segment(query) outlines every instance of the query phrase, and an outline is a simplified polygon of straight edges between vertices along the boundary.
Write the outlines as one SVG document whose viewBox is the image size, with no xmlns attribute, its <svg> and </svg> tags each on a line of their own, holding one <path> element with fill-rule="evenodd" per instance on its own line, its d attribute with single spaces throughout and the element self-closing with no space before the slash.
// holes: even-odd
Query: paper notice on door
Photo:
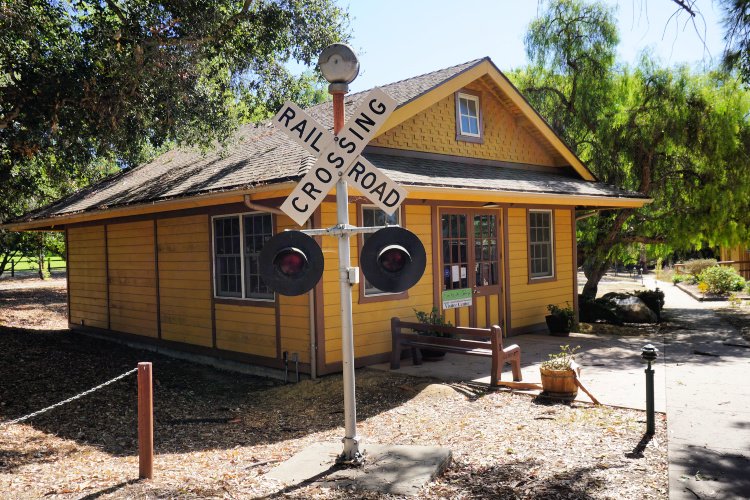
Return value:
<svg viewBox="0 0 750 500">
<path fill-rule="evenodd" d="M 451 267 L 451 276 L 452 282 L 459 282 L 460 279 L 459 274 L 459 267 L 458 265 L 454 265 L 452 266 Z"/>
<path fill-rule="evenodd" d="M 467 275 L 467 268 L 464 266 L 462 266 L 460 270 L 460 278 L 462 279 L 466 279 Z"/>
</svg>

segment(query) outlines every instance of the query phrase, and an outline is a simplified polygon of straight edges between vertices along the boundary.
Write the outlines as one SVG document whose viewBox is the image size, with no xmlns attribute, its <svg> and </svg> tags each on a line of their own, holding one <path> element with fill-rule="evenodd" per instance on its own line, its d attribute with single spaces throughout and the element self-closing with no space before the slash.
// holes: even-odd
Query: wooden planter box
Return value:
<svg viewBox="0 0 750 500">
<path fill-rule="evenodd" d="M 559 370 L 553 370 L 540 368 L 541 378 L 543 390 L 543 394 L 550 397 L 565 399 L 572 399 L 576 397 L 578 392 L 578 386 L 575 381 L 576 375 L 573 369 Z"/>
</svg>

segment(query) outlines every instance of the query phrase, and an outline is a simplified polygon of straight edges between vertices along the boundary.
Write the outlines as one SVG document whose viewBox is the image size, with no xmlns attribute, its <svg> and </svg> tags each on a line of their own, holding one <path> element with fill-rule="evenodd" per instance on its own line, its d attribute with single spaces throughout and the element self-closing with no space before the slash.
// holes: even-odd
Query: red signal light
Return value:
<svg viewBox="0 0 750 500">
<path fill-rule="evenodd" d="M 295 278 L 299 276 L 307 269 L 308 261 L 305 255 L 300 249 L 293 247 L 287 247 L 278 252 L 275 257 L 273 263 L 274 267 L 283 275 L 290 278 Z"/>
<path fill-rule="evenodd" d="M 381 251 L 378 257 L 378 262 L 381 267 L 388 272 L 395 273 L 402 271 L 407 264 L 411 262 L 411 257 L 407 250 L 399 245 L 389 245 Z"/>
</svg>

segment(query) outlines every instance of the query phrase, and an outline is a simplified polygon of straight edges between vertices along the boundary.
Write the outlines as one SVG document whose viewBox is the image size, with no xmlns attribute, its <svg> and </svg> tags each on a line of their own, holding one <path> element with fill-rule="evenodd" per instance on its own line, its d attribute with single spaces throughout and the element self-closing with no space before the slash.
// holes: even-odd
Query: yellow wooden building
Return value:
<svg viewBox="0 0 750 500">
<path fill-rule="evenodd" d="M 69 321 L 71 328 L 280 369 L 284 353 L 301 360 L 301 370 L 324 375 L 341 369 L 341 344 L 336 242 L 330 237 L 320 240 L 326 260 L 323 278 L 311 293 L 291 298 L 272 293 L 260 278 L 256 259 L 264 242 L 275 233 L 297 226 L 277 208 L 315 160 L 269 123 L 243 126 L 222 150 L 208 155 L 188 149 L 172 150 L 150 162 L 117 175 L 4 226 L 16 230 L 65 230 L 68 253 Z M 363 155 L 408 191 L 408 198 L 389 222 L 396 222 L 417 234 L 428 251 L 427 271 L 417 285 L 401 294 L 384 294 L 364 281 L 353 287 L 355 351 L 358 366 L 387 360 L 391 349 L 390 317 L 414 319 L 414 311 L 440 307 L 443 290 L 471 288 L 472 306 L 444 311 L 454 325 L 486 326 L 499 323 L 507 336 L 543 330 L 547 304 L 577 303 L 575 209 L 640 207 L 649 199 L 600 183 L 487 57 L 380 87 L 400 104 L 366 149 Z M 350 220 L 359 225 L 380 225 L 389 218 L 354 191 L 350 193 Z M 335 198 L 330 195 L 312 217 L 310 228 L 335 225 Z M 332 128 L 331 103 L 307 109 L 316 119 Z M 346 96 L 346 111 L 352 111 L 366 92 Z M 353 239 L 352 258 L 356 266 L 362 239 Z"/>
<path fill-rule="evenodd" d="M 750 245 L 737 245 L 733 247 L 720 247 L 720 262 L 723 262 L 737 270 L 740 275 L 747 280 L 750 280 Z"/>
</svg>

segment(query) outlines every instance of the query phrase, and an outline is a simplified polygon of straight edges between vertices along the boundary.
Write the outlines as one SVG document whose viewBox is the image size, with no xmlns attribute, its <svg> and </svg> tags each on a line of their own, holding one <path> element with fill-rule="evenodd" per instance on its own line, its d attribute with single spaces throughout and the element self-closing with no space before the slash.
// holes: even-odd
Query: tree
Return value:
<svg viewBox="0 0 750 500">
<path fill-rule="evenodd" d="M 738 70 L 745 84 L 750 83 L 750 0 L 718 0 L 723 11 L 724 37 L 726 44 L 724 52 L 723 61 L 725 68 Z M 694 19 L 702 14 L 696 0 L 672 0 L 677 6 L 677 12 L 685 12 Z M 702 36 L 699 31 L 696 26 L 697 36 Z"/>
<path fill-rule="evenodd" d="M 239 0 L 189 1 L 106 0 L 91 2 L 80 0 L 0 0 L 0 184 L 4 196 L 0 200 L 0 223 L 68 193 L 112 170 L 139 164 L 165 148 L 185 144 L 207 147 L 227 137 L 240 122 L 264 118 L 286 99 L 320 99 L 319 77 L 310 73 L 295 78 L 283 65 L 293 59 L 309 65 L 326 45 L 348 39 L 348 14 L 329 0 Z M 24 237 L 0 232 L 0 256 L 13 251 Z"/>
<path fill-rule="evenodd" d="M 540 17 L 531 24 L 526 41 L 531 66 L 516 75 L 519 86 L 555 129 L 602 181 L 641 193 L 653 199 L 653 203 L 641 209 L 604 210 L 578 223 L 579 245 L 584 257 L 583 268 L 588 279 L 583 294 L 588 297 L 595 297 L 599 281 L 615 256 L 622 252 L 623 246 L 637 243 L 666 245 L 670 248 L 688 248 L 706 240 L 716 243 L 730 243 L 750 234 L 750 224 L 746 217 L 750 195 L 750 175 L 746 166 L 749 160 L 750 128 L 745 117 L 750 110 L 750 98 L 737 79 L 724 73 L 693 74 L 686 68 L 672 69 L 660 68 L 645 55 L 636 69 L 616 65 L 614 57 L 617 38 L 612 11 L 599 3 L 585 4 L 577 0 L 554 0 Z"/>
<path fill-rule="evenodd" d="M 209 145 L 213 139 L 225 137 L 240 119 L 236 105 L 239 94 L 280 95 L 291 80 L 282 65 L 293 58 L 309 65 L 324 46 L 346 38 L 346 14 L 329 0 L 221 0 L 202 2 L 135 0 L 121 3 L 116 0 L 96 1 L 11 0 L 3 2 L 0 30 L 0 183 L 9 175 L 9 165 L 45 151 L 54 151 L 63 165 L 80 164 L 96 156 L 112 154 L 127 166 L 139 162 L 145 144 L 156 147 L 168 142 Z"/>
</svg>

